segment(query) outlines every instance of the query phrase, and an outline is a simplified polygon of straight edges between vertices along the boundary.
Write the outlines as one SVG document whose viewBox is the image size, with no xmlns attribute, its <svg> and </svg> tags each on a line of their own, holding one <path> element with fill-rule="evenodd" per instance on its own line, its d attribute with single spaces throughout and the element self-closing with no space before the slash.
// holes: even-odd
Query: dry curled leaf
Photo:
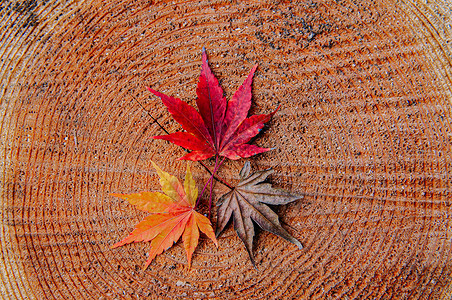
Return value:
<svg viewBox="0 0 452 300">
<path fill-rule="evenodd" d="M 242 157 L 249 157 L 270 150 L 270 148 L 263 148 L 247 143 L 263 128 L 264 123 L 268 122 L 276 111 L 269 114 L 256 115 L 246 118 L 251 105 L 251 85 L 257 65 L 253 67 L 247 78 L 234 94 L 231 100 L 227 101 L 223 95 L 223 91 L 216 78 L 209 67 L 205 51 L 203 48 L 202 57 L 202 69 L 196 91 L 198 97 L 196 101 L 199 112 L 194 108 L 181 100 L 158 92 L 148 87 L 148 90 L 160 98 L 170 113 L 186 132 L 177 132 L 172 134 L 153 137 L 157 139 L 163 139 L 193 151 L 180 158 L 195 161 L 206 159 L 216 155 L 236 160 Z"/>
<path fill-rule="evenodd" d="M 297 245 L 299 249 L 302 249 L 302 244 L 288 233 L 280 224 L 277 214 L 270 209 L 266 204 L 275 205 L 281 205 L 290 203 L 303 197 L 294 195 L 286 191 L 272 188 L 271 184 L 263 182 L 274 171 L 271 169 L 257 172 L 250 174 L 250 163 L 246 162 L 240 173 L 241 180 L 233 190 L 221 197 L 218 204 L 218 211 L 216 237 L 222 232 L 232 216 L 234 224 L 234 228 L 238 235 L 245 245 L 253 265 L 255 265 L 253 251 L 254 225 L 252 221 L 256 222 L 261 228 L 279 236 Z"/>
<path fill-rule="evenodd" d="M 136 225 L 135 230 L 126 238 L 111 247 L 114 248 L 133 242 L 146 241 L 151 241 L 151 249 L 144 268 L 145 270 L 155 257 L 170 247 L 182 237 L 183 242 L 186 253 L 189 266 L 191 265 L 191 257 L 198 243 L 199 235 L 199 230 L 207 235 L 218 246 L 211 224 L 208 218 L 195 211 L 195 207 L 198 194 L 197 189 L 188 165 L 187 167 L 184 185 L 175 177 L 163 171 L 156 165 L 152 162 L 160 178 L 160 183 L 164 193 L 154 192 L 144 192 L 133 194 L 112 194 L 128 201 L 130 204 L 135 205 L 138 209 L 152 213 L 152 214 Z"/>
</svg>

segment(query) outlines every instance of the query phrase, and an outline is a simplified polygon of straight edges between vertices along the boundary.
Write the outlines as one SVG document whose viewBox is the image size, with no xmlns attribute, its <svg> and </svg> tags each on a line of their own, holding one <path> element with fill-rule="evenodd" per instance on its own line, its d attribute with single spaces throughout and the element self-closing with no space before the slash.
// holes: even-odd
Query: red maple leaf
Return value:
<svg viewBox="0 0 452 300">
<path fill-rule="evenodd" d="M 223 91 L 214 75 L 209 67 L 205 49 L 202 51 L 202 68 L 196 92 L 198 97 L 196 101 L 199 112 L 194 108 L 181 100 L 161 93 L 147 87 L 149 91 L 161 98 L 168 111 L 186 132 L 178 132 L 168 135 L 156 136 L 152 138 L 165 140 L 193 151 L 180 158 L 194 161 L 203 160 L 215 156 L 222 156 L 234 160 L 249 157 L 272 149 L 262 148 L 248 143 L 263 127 L 267 123 L 277 110 L 269 114 L 256 115 L 246 118 L 251 105 L 251 87 L 253 76 L 258 65 L 255 65 L 244 82 L 234 94 L 231 100 L 227 101 L 223 95 Z"/>
</svg>

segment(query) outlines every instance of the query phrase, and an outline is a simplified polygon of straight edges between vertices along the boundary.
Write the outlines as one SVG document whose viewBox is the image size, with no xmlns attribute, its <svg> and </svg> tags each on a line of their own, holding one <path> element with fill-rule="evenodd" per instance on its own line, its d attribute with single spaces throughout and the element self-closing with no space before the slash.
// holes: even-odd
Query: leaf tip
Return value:
<svg viewBox="0 0 452 300">
<path fill-rule="evenodd" d="M 299 195 L 295 194 L 296 199 L 294 200 L 299 200 L 304 199 L 304 196 L 303 195 Z"/>
<path fill-rule="evenodd" d="M 146 85 L 147 90 L 154 94 L 154 95 L 159 97 L 161 98 L 165 96 L 165 95 L 147 86 Z"/>
<path fill-rule="evenodd" d="M 191 265 L 192 255 L 194 253 L 190 254 L 187 252 L 187 259 L 188 269 L 191 269 Z"/>
<path fill-rule="evenodd" d="M 259 270 L 256 265 L 254 261 L 252 261 L 253 266 L 256 271 L 260 271 Z"/>
<path fill-rule="evenodd" d="M 146 262 L 145 266 L 141 269 L 143 272 L 146 271 L 150 263 L 151 262 Z"/>
<path fill-rule="evenodd" d="M 292 242 L 297 246 L 299 250 L 302 250 L 304 248 L 302 244 L 298 240 L 294 238 L 294 240 Z"/>
<path fill-rule="evenodd" d="M 224 229 L 224 226 L 223 228 L 217 227 L 215 231 L 215 237 L 216 239 L 220 236 Z"/>
<path fill-rule="evenodd" d="M 249 258 L 254 268 L 257 270 L 257 266 L 256 265 L 254 256 L 251 251 L 247 249 L 249 256 Z"/>
<path fill-rule="evenodd" d="M 123 245 L 123 242 L 122 244 L 123 241 L 118 242 L 116 243 L 111 246 L 110 245 L 110 249 L 114 249 Z"/>
<path fill-rule="evenodd" d="M 183 156 L 176 159 L 178 161 L 197 161 L 197 160 L 189 156 L 190 152 L 189 154 Z"/>
<path fill-rule="evenodd" d="M 202 52 L 202 59 L 203 65 L 208 64 L 208 61 L 205 47 L 203 45 Z"/>
<path fill-rule="evenodd" d="M 214 237 L 213 235 L 211 239 L 214 243 L 217 248 L 219 247 L 219 245 L 217 239 L 217 234 L 215 233 Z"/>
<path fill-rule="evenodd" d="M 128 200 L 128 196 L 127 194 L 111 193 L 108 195 L 113 196 L 124 200 Z"/>
<path fill-rule="evenodd" d="M 146 89 L 155 95 L 160 97 L 158 92 L 157 91 L 153 89 L 148 86 L 146 86 Z"/>
<path fill-rule="evenodd" d="M 155 170 L 156 170 L 159 177 L 162 178 L 162 177 L 164 173 L 162 169 L 156 164 L 151 160 L 151 163 Z"/>
</svg>

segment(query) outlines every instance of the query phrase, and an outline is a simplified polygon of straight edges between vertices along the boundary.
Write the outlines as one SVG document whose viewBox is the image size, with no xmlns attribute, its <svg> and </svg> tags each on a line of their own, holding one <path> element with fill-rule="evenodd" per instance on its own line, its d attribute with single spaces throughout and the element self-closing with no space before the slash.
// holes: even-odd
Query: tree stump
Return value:
<svg viewBox="0 0 452 300">
<path fill-rule="evenodd" d="M 435 299 L 450 299 L 452 291 L 451 222 L 452 162 L 451 5 L 444 0 L 358 1 L 347 0 L 271 1 L 72 1 L 8 0 L 0 3 L 1 100 L 0 197 L 1 208 L 0 297 L 4 299 Z M 251 160 L 253 169 L 275 168 L 272 184 L 304 195 L 304 199 L 276 209 L 285 228 L 305 245 L 303 250 L 267 232 L 258 232 L 254 243 L 257 269 L 252 266 L 243 245 L 230 225 L 219 239 L 219 249 L 202 237 L 189 270 L 181 243 L 159 255 L 146 271 L 142 271 L 149 245 L 142 242 L 110 250 L 110 246 L 127 235 L 146 214 L 110 194 L 160 190 L 151 160 L 182 179 L 186 163 L 174 160 L 184 153 L 180 147 L 149 137 L 163 133 L 156 121 L 170 132 L 181 130 L 158 99 L 145 90 L 145 85 L 193 104 L 203 45 L 207 49 L 210 65 L 229 98 L 255 63 L 260 64 L 253 83 L 252 114 L 269 112 L 282 105 L 265 131 L 253 142 L 257 145 L 276 148 Z M 235 183 L 244 159 L 226 163 L 219 175 Z M 209 178 L 207 172 L 194 162 L 191 167 L 199 186 Z M 214 201 L 227 190 L 217 182 L 214 188 Z"/>
</svg>

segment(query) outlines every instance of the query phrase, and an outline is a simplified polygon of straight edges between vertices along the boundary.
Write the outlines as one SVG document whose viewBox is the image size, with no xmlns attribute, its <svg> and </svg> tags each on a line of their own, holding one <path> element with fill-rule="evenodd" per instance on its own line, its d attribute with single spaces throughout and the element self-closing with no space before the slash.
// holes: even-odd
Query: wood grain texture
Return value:
<svg viewBox="0 0 452 300">
<path fill-rule="evenodd" d="M 316 0 L 287 2 L 261 1 L 67 1 L 17 0 L 0 2 L 0 118 L 0 237 L 0 298 L 5 299 L 200 299 L 448 299 L 451 295 L 452 258 L 451 254 L 452 130 L 451 5 L 444 1 L 391 1 Z M 110 250 L 145 215 L 109 193 L 128 193 L 158 189 L 158 179 L 150 164 L 151 159 L 173 174 L 183 178 L 185 164 L 174 160 L 183 154 L 182 148 L 148 137 L 164 133 L 137 102 L 141 103 L 170 133 L 180 130 L 158 99 L 145 90 L 145 85 L 194 104 L 196 83 L 200 71 L 202 46 L 206 47 L 212 68 L 229 99 L 254 64 L 259 64 L 253 85 L 252 114 L 269 112 L 283 106 L 254 144 L 277 148 L 251 160 L 254 169 L 275 168 L 271 184 L 303 194 L 305 199 L 277 209 L 284 227 L 306 247 L 301 251 L 279 237 L 260 231 L 254 245 L 258 271 L 251 266 L 243 245 L 230 227 L 220 238 L 218 250 L 202 238 L 189 270 L 181 243 L 157 257 L 146 272 L 140 271 L 149 248 L 144 242 Z M 229 181 L 236 182 L 244 160 L 226 163 L 219 174 Z M 209 175 L 195 163 L 192 167 L 196 182 L 205 182 Z M 214 199 L 228 190 L 216 182 Z"/>
</svg>

